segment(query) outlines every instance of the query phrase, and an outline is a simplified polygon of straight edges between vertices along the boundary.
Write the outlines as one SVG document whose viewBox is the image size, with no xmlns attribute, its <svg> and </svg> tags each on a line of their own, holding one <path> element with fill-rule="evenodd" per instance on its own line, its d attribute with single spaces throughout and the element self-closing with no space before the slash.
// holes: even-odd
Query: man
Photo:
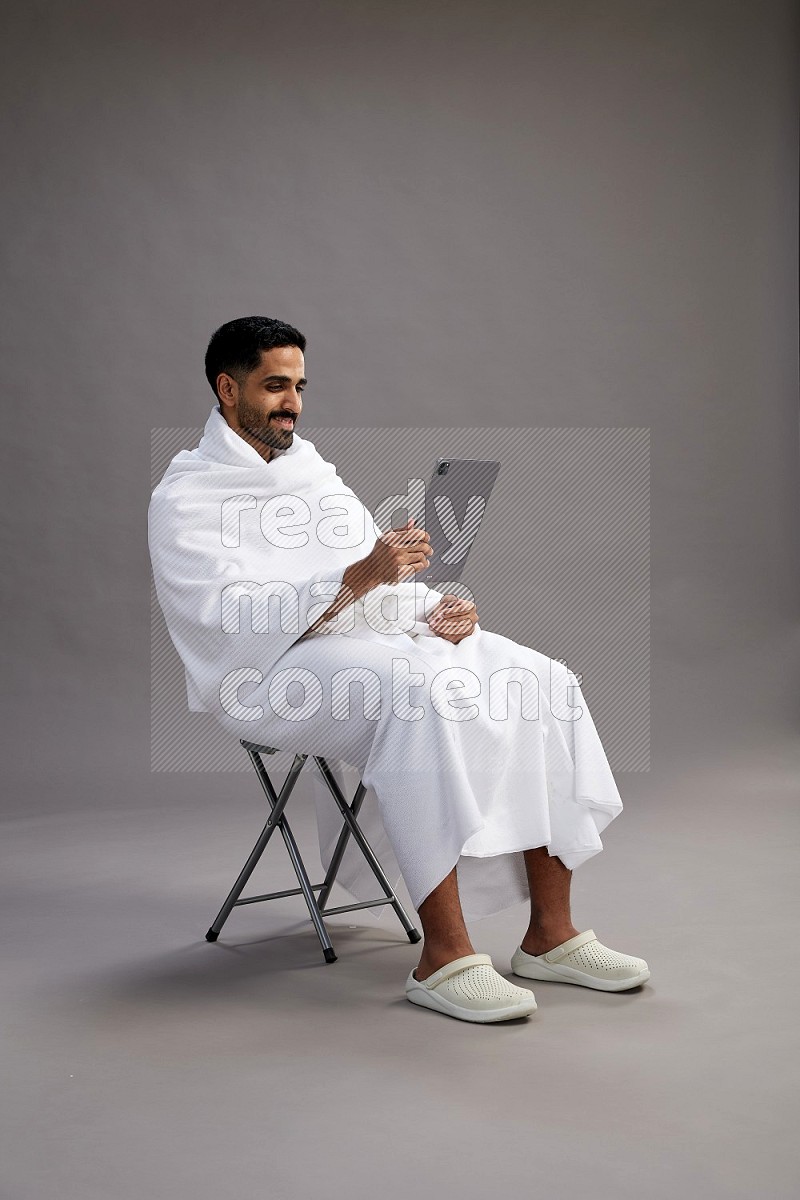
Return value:
<svg viewBox="0 0 800 1200">
<path fill-rule="evenodd" d="M 424 587 L 413 579 L 431 557 L 430 536 L 410 519 L 403 530 L 382 531 L 336 471 L 296 429 L 304 407 L 306 339 L 296 328 L 271 318 L 251 317 L 227 322 L 210 339 L 204 364 L 215 402 L 198 448 L 176 455 L 150 500 L 149 537 L 156 589 L 171 637 L 185 665 L 190 696 L 237 736 L 352 763 L 377 798 L 381 821 L 425 931 L 422 956 L 405 983 L 408 1000 L 466 1021 L 486 1023 L 524 1016 L 536 1009 L 533 993 L 502 978 L 486 953 L 476 953 L 466 928 L 462 899 L 473 915 L 487 915 L 530 897 L 530 922 L 512 959 L 512 971 L 521 978 L 564 981 L 613 992 L 637 986 L 649 977 L 647 962 L 601 945 L 591 929 L 579 931 L 570 920 L 571 870 L 603 848 L 598 834 L 622 809 L 621 799 L 577 680 L 561 662 L 481 628 L 474 603 Z M 520 711 L 508 704 L 508 682 L 520 682 Z M 395 619 L 385 617 L 386 598 L 394 600 Z M 363 702 L 351 706 L 352 683 Z"/>
</svg>

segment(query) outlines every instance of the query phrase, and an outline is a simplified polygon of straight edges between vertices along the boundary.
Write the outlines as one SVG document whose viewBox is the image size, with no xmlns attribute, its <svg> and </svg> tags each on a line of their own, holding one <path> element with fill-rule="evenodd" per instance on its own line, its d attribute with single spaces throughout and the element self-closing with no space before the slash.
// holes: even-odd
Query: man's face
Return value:
<svg viewBox="0 0 800 1200">
<path fill-rule="evenodd" d="M 298 346 L 287 346 L 261 352 L 261 365 L 247 376 L 240 387 L 230 375 L 221 375 L 217 381 L 221 411 L 228 424 L 255 448 L 268 462 L 273 449 L 284 450 L 293 443 L 293 429 L 302 409 L 302 393 L 306 383 L 304 372 L 304 356 Z"/>
</svg>

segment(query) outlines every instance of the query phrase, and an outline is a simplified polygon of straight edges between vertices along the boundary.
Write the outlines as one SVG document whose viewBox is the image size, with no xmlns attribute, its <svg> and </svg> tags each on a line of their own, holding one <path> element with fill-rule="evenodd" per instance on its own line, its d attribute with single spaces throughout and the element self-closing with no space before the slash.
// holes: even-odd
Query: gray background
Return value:
<svg viewBox="0 0 800 1200">
<path fill-rule="evenodd" d="M 175 1195 L 302 1196 L 323 1185 L 348 1198 L 448 1187 L 465 1197 L 536 1182 L 561 1194 L 750 1196 L 794 1194 L 791 986 L 787 900 L 797 847 L 798 713 L 797 8 L 786 0 L 536 0 L 530 3 L 147 3 L 32 4 L 5 12 L 2 63 L 4 164 L 5 616 L 5 1009 L 8 1019 L 6 1190 L 16 1198 Z M 416 956 L 397 928 L 335 926 L 339 962 L 326 968 L 295 900 L 240 911 L 215 948 L 201 938 L 261 824 L 255 781 L 242 774 L 150 772 L 149 573 L 146 533 L 151 428 L 202 426 L 213 400 L 201 367 L 208 335 L 225 320 L 253 313 L 281 316 L 308 334 L 305 427 L 649 428 L 652 469 L 651 771 L 618 775 L 627 813 L 604 835 L 605 852 L 575 876 L 573 919 L 612 946 L 648 958 L 654 975 L 641 993 L 614 997 L 563 985 L 537 985 L 538 1014 L 526 1025 L 485 1030 L 412 1008 L 401 989 Z M 503 972 L 527 920 L 523 911 L 481 923 L 472 937 Z M 279 850 L 272 870 L 291 885 Z M 297 819 L 314 849 L 308 812 Z"/>
</svg>

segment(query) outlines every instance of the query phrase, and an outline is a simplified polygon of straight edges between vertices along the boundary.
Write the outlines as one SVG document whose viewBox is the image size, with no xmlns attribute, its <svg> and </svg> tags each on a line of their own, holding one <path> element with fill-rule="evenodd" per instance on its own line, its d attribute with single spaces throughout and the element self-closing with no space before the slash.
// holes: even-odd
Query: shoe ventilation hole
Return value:
<svg viewBox="0 0 800 1200">
<path fill-rule="evenodd" d="M 611 971 L 623 968 L 641 968 L 640 960 L 612 950 L 596 942 L 577 948 L 569 953 L 564 959 L 560 960 L 561 964 L 572 965 L 579 969 L 590 969 L 596 971 Z"/>
<path fill-rule="evenodd" d="M 525 991 L 512 985 L 487 964 L 478 964 L 467 967 L 443 982 L 442 988 L 456 996 L 478 999 L 515 998 Z"/>
</svg>

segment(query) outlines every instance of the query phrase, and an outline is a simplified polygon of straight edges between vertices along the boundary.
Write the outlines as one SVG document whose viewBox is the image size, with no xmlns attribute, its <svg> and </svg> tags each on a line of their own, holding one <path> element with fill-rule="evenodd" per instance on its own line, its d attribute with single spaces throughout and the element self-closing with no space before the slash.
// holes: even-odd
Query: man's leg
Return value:
<svg viewBox="0 0 800 1200">
<path fill-rule="evenodd" d="M 423 980 L 441 967 L 459 957 L 475 953 L 463 917 L 458 890 L 456 868 L 451 871 L 420 905 L 417 911 L 425 934 L 421 959 L 414 972 L 416 979 Z"/>
<path fill-rule="evenodd" d="M 531 901 L 531 913 L 529 927 L 520 945 L 526 953 L 538 956 L 579 933 L 572 923 L 570 909 L 570 891 L 572 871 L 566 868 L 560 858 L 549 854 L 547 845 L 525 850 L 524 855 Z"/>
<path fill-rule="evenodd" d="M 580 932 L 572 923 L 570 912 L 570 890 L 572 873 L 557 856 L 550 856 L 546 845 L 524 851 L 524 856 L 531 901 L 530 925 L 521 943 L 523 951 L 538 956 Z M 432 891 L 418 909 L 424 935 L 422 956 L 414 973 L 417 978 L 423 980 L 442 966 L 456 958 L 475 952 L 466 927 L 461 907 L 456 872 L 456 868 Z"/>
</svg>

